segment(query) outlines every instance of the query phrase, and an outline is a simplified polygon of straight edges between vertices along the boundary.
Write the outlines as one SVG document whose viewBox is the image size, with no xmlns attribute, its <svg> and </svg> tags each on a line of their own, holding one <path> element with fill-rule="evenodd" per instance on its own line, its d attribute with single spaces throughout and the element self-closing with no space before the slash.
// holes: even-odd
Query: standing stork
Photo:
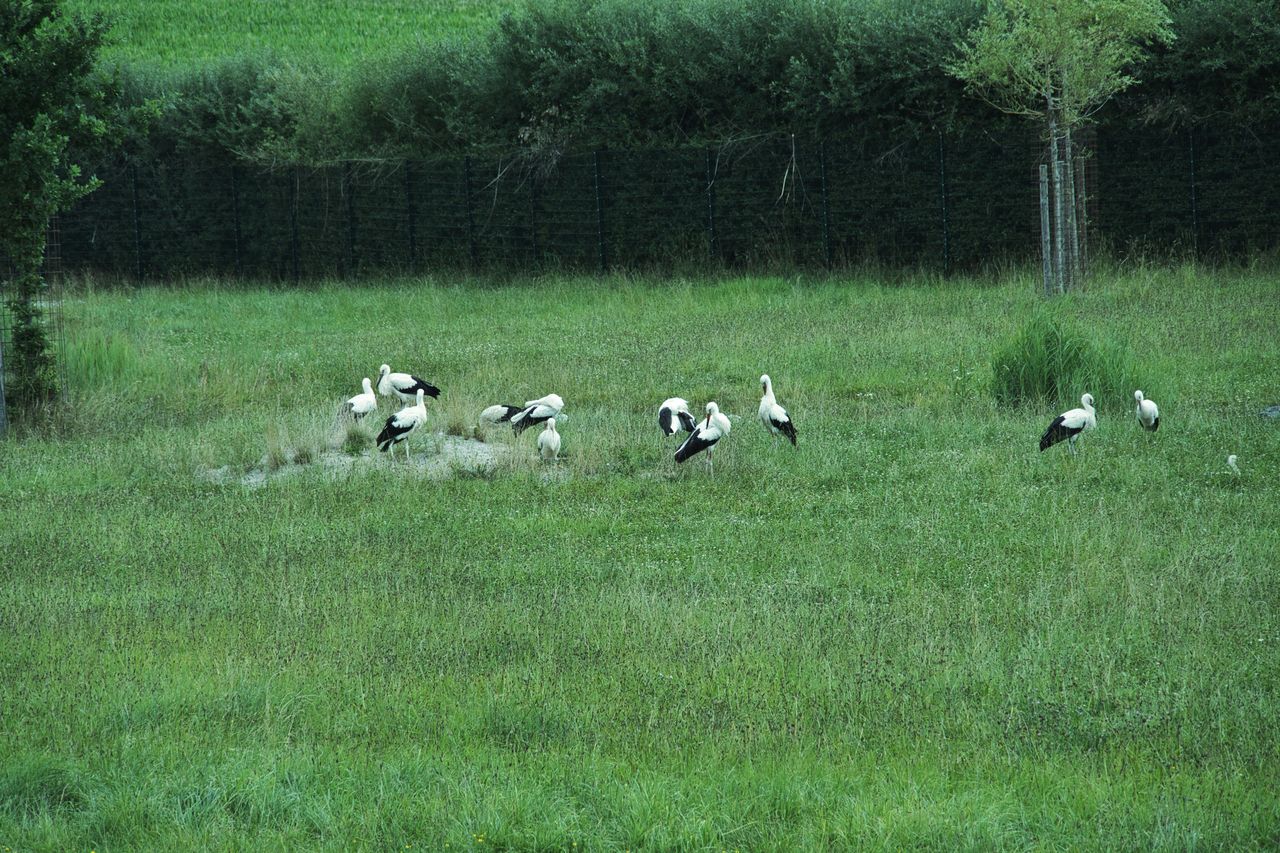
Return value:
<svg viewBox="0 0 1280 853">
<path fill-rule="evenodd" d="M 1073 456 L 1077 453 L 1075 443 L 1080 433 L 1088 429 L 1096 428 L 1097 424 L 1092 396 L 1086 392 L 1081 399 L 1082 407 L 1067 411 L 1053 420 L 1040 440 L 1039 448 L 1041 452 L 1054 444 L 1066 439 L 1068 440 L 1068 448 Z"/>
<path fill-rule="evenodd" d="M 440 389 L 428 382 L 414 375 L 397 372 L 392 372 L 388 364 L 382 364 L 380 368 L 380 376 L 377 387 L 378 393 L 384 396 L 396 395 L 403 402 L 414 401 L 417 390 L 422 390 L 427 397 L 438 398 L 440 394 Z"/>
<path fill-rule="evenodd" d="M 708 470 L 713 474 L 712 452 L 716 444 L 731 432 L 731 424 L 727 416 L 719 412 L 718 404 L 713 401 L 706 405 L 707 416 L 704 422 L 698 424 L 676 451 L 675 458 L 676 463 L 682 463 L 703 450 L 707 452 Z"/>
<path fill-rule="evenodd" d="M 556 418 L 550 418 L 545 423 L 544 431 L 538 436 L 537 445 L 540 456 L 545 461 L 551 462 L 557 460 L 561 440 L 556 428 Z"/>
<path fill-rule="evenodd" d="M 554 393 L 534 400 L 527 401 L 524 408 L 509 418 L 514 432 L 517 436 L 530 427 L 545 422 L 550 419 L 560 415 L 564 405 L 562 398 Z"/>
<path fill-rule="evenodd" d="M 352 416 L 356 421 L 368 414 L 377 410 L 377 398 L 373 391 L 370 379 L 366 377 L 362 381 L 363 393 L 359 394 L 348 399 L 344 406 L 344 411 Z"/>
<path fill-rule="evenodd" d="M 1229 454 L 1226 460 L 1226 464 L 1231 473 L 1238 477 L 1242 474 L 1237 464 L 1237 460 L 1238 458 L 1236 454 Z"/>
<path fill-rule="evenodd" d="M 776 401 L 770 377 L 766 373 L 759 378 L 763 392 L 758 412 L 760 420 L 768 432 L 773 436 L 775 441 L 778 434 L 783 434 L 795 447 L 797 439 L 796 429 L 785 409 L 780 405 Z"/>
<path fill-rule="evenodd" d="M 1159 426 L 1159 411 L 1155 402 L 1144 398 L 1143 390 L 1135 390 L 1134 397 L 1137 402 L 1136 417 L 1140 426 L 1149 431 L 1155 432 Z"/>
<path fill-rule="evenodd" d="M 690 433 L 696 429 L 696 422 L 689 410 L 688 402 L 682 398 L 669 398 L 662 403 L 658 411 L 658 423 L 664 435 L 668 437 L 675 434 L 679 430 Z"/>
<path fill-rule="evenodd" d="M 389 417 L 376 440 L 380 452 L 387 452 L 396 444 L 404 442 L 406 461 L 411 460 L 407 439 L 412 432 L 426 421 L 426 411 L 424 403 L 424 389 L 419 388 L 416 393 L 416 404 L 402 409 Z"/>
</svg>

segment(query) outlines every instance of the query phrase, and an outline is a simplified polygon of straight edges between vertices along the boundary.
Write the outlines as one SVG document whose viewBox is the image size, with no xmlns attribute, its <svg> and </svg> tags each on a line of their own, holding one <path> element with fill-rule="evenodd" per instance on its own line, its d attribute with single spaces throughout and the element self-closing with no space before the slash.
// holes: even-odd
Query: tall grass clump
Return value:
<svg viewBox="0 0 1280 853">
<path fill-rule="evenodd" d="M 78 390 L 96 388 L 116 383 L 127 374 L 135 362 L 135 355 L 127 340 L 121 336 L 106 334 L 100 331 L 91 331 L 68 342 L 65 354 L 65 362 L 68 380 L 71 387 Z"/>
<path fill-rule="evenodd" d="M 997 403 L 1002 406 L 1054 403 L 1060 406 L 1075 405 L 1083 393 L 1091 393 L 1100 409 L 1122 404 L 1127 406 L 1134 388 L 1143 387 L 1138 381 L 1133 356 L 1128 347 L 1120 343 L 1099 338 L 1079 329 L 1046 308 L 1034 313 L 1017 333 L 994 353 L 992 361 L 992 390 Z"/>
</svg>

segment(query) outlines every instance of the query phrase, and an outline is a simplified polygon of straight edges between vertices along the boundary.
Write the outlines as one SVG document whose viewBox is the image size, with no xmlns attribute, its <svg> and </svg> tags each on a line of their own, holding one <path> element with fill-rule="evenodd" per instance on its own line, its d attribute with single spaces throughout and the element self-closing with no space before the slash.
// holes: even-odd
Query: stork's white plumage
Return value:
<svg viewBox="0 0 1280 853">
<path fill-rule="evenodd" d="M 562 398 L 555 394 L 549 394 L 535 400 L 526 401 L 524 408 L 510 418 L 514 433 L 518 435 L 528 428 L 544 422 L 560 415 L 564 405 Z"/>
<path fill-rule="evenodd" d="M 416 393 L 416 404 L 402 409 L 389 417 L 376 440 L 380 452 L 386 452 L 396 444 L 404 443 L 407 462 L 411 458 L 407 441 L 410 434 L 426 421 L 426 411 L 424 401 L 425 390 L 419 388 Z"/>
<path fill-rule="evenodd" d="M 389 365 L 383 364 L 380 368 L 380 376 L 377 387 L 379 394 L 383 396 L 395 395 L 402 401 L 407 402 L 415 400 L 417 390 L 422 390 L 426 395 L 436 399 L 440 393 L 440 389 L 428 382 L 414 375 L 391 371 Z"/>
<path fill-rule="evenodd" d="M 538 436 L 537 445 L 540 456 L 546 461 L 554 461 L 558 456 L 561 440 L 556 428 L 556 418 L 550 418 L 545 423 L 545 427 L 542 433 Z"/>
<path fill-rule="evenodd" d="M 363 392 L 348 399 L 345 405 L 345 409 L 354 419 L 358 420 L 377 409 L 377 398 L 373 391 L 370 379 L 366 377 L 362 381 Z"/>
<path fill-rule="evenodd" d="M 760 377 L 762 389 L 762 397 L 758 412 L 759 417 L 764 427 L 776 440 L 776 436 L 781 432 L 795 447 L 797 439 L 796 429 L 785 409 L 777 403 L 770 378 L 766 373 Z"/>
<path fill-rule="evenodd" d="M 707 454 L 708 469 L 713 473 L 712 452 L 717 443 L 731 432 L 731 425 L 729 418 L 720 412 L 717 404 L 713 401 L 706 405 L 706 419 L 698 424 L 694 431 L 690 433 L 675 454 L 675 462 L 680 463 L 705 450 Z"/>
<path fill-rule="evenodd" d="M 687 401 L 682 398 L 669 398 L 660 405 L 658 412 L 658 423 L 665 436 L 670 436 L 681 430 L 692 433 L 696 427 L 696 422 L 689 409 Z"/>
<path fill-rule="evenodd" d="M 1143 391 L 1137 389 L 1134 393 L 1134 397 L 1137 402 L 1136 417 L 1139 424 L 1148 431 L 1156 431 L 1159 426 L 1159 411 L 1155 402 L 1144 397 Z"/>
<path fill-rule="evenodd" d="M 1238 455 L 1232 454 L 1227 457 L 1226 464 L 1229 470 L 1236 476 L 1240 476 L 1241 472 L 1237 464 Z"/>
<path fill-rule="evenodd" d="M 523 407 L 519 406 L 504 404 L 499 404 L 490 406 L 483 410 L 479 417 L 479 422 L 494 425 L 502 423 L 509 422 L 514 415 L 522 411 Z"/>
<path fill-rule="evenodd" d="M 1070 410 L 1060 415 L 1051 423 L 1041 439 L 1039 447 L 1042 452 L 1054 444 L 1066 439 L 1072 456 L 1077 453 L 1075 443 L 1080 433 L 1088 429 L 1096 428 L 1097 424 L 1092 395 L 1085 393 L 1081 399 L 1082 407 Z"/>
</svg>

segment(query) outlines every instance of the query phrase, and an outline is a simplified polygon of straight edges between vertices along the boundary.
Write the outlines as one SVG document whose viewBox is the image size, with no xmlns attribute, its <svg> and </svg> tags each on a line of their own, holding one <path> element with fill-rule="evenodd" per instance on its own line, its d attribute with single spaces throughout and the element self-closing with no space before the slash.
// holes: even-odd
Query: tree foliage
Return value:
<svg viewBox="0 0 1280 853">
<path fill-rule="evenodd" d="M 1037 118 L 1055 117 L 1063 128 L 1076 128 L 1116 94 L 1135 83 L 1131 71 L 1150 45 L 1172 42 L 1171 22 L 1163 0 L 999 0 L 991 3 L 983 20 L 960 45 L 959 56 L 950 69 L 976 94 L 1003 112 Z"/>
<path fill-rule="evenodd" d="M 41 324 L 37 298 L 42 286 L 40 271 L 49 218 L 94 188 L 97 182 L 83 175 L 68 153 L 73 144 L 85 151 L 106 134 L 111 91 L 91 83 L 96 57 L 105 37 L 106 23 L 98 16 L 67 15 L 55 0 L 0 0 L 0 141 L 0 251 L 12 265 L 14 282 L 9 302 L 14 326 L 12 349 L 7 352 L 15 378 L 6 388 L 6 394 L 20 403 L 46 399 L 54 389 L 51 358 Z"/>
</svg>

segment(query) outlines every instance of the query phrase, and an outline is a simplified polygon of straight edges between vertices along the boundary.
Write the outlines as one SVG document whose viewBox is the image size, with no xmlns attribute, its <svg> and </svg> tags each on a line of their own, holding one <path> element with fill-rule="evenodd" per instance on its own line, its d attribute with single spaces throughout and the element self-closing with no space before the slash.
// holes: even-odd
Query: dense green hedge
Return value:
<svg viewBox="0 0 1280 853">
<path fill-rule="evenodd" d="M 491 31 L 468 40 L 431 42 L 344 74 L 292 65 L 268 56 L 239 57 L 201 71 L 160 77 L 120 68 L 133 98 L 160 102 L 161 119 L 130 141 L 137 154 L 207 157 L 221 151 L 260 162 L 324 162 L 342 158 L 521 149 L 552 154 L 568 150 L 706 144 L 775 131 L 825 139 L 871 128 L 888 136 L 981 127 L 1010 121 L 966 94 L 943 69 L 955 45 L 980 14 L 980 0 L 834 0 L 830 2 L 685 0 L 655 5 L 640 0 L 547 0 L 502 18 Z M 1155 123 L 1172 128 L 1190 124 L 1266 124 L 1280 118 L 1280 13 L 1274 0 L 1176 0 L 1171 6 L 1178 38 L 1137 69 L 1141 83 L 1117 99 L 1103 120 Z"/>
</svg>

